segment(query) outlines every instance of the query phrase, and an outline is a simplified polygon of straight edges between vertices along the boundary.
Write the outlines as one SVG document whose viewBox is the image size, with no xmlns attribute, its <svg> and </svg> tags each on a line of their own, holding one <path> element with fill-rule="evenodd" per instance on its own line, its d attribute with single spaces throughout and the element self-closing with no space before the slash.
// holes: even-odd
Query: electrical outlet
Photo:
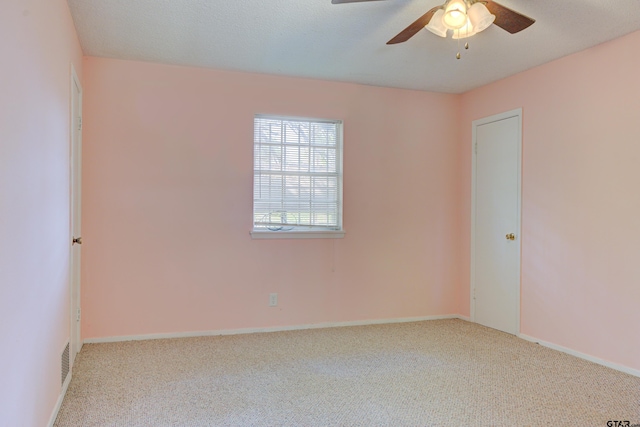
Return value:
<svg viewBox="0 0 640 427">
<path fill-rule="evenodd" d="M 276 293 L 270 293 L 269 298 L 269 306 L 273 307 L 277 306 L 278 300 L 278 294 Z"/>
</svg>

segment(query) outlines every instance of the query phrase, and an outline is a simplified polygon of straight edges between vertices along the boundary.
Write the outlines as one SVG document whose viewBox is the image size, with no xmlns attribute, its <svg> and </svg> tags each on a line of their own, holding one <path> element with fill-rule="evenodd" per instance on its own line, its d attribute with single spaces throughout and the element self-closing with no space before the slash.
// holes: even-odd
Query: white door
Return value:
<svg viewBox="0 0 640 427">
<path fill-rule="evenodd" d="M 80 326 L 80 276 L 81 246 L 82 242 L 81 235 L 81 161 L 82 143 L 81 139 L 82 121 L 82 89 L 78 77 L 72 68 L 71 89 L 71 153 L 70 157 L 71 167 L 70 185 L 71 201 L 71 234 L 70 297 L 70 366 L 73 366 L 76 354 L 80 351 L 82 344 Z"/>
<path fill-rule="evenodd" d="M 520 326 L 520 254 L 521 144 L 521 109 L 502 114 L 473 122 L 472 244 L 471 289 L 472 319 L 477 323 L 512 334 L 518 334 Z"/>
</svg>

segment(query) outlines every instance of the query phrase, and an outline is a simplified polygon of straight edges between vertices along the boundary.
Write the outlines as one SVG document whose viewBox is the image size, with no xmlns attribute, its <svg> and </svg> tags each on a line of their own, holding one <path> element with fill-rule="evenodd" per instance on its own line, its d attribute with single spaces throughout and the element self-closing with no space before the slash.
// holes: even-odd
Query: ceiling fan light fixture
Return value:
<svg viewBox="0 0 640 427">
<path fill-rule="evenodd" d="M 480 32 L 484 30 L 490 26 L 495 20 L 496 16 L 490 13 L 490 12 L 484 4 L 480 2 L 476 2 L 470 7 L 468 11 L 468 15 L 470 22 L 473 26 L 476 33 Z"/>
<path fill-rule="evenodd" d="M 467 6 L 464 0 L 450 0 L 447 4 L 445 10 L 443 21 L 444 24 L 448 29 L 455 30 L 462 28 L 466 24 L 467 20 Z"/>
<path fill-rule="evenodd" d="M 433 16 L 429 22 L 425 27 L 429 31 L 438 36 L 443 37 L 447 37 L 447 28 L 443 22 L 443 17 L 445 13 L 444 9 L 438 9 Z"/>
<path fill-rule="evenodd" d="M 462 39 L 470 37 L 474 35 L 478 32 L 471 22 L 469 18 L 466 24 L 461 28 L 453 31 L 452 39 Z"/>
</svg>

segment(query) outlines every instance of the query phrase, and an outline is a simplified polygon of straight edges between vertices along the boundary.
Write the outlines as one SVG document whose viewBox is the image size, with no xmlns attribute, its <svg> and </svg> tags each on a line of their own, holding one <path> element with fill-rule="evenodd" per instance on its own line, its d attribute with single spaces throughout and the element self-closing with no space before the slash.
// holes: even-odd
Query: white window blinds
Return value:
<svg viewBox="0 0 640 427">
<path fill-rule="evenodd" d="M 342 140 L 341 121 L 336 121 L 280 117 L 257 115 L 254 119 L 254 184 L 253 211 L 254 231 L 317 231 L 342 229 Z"/>
</svg>

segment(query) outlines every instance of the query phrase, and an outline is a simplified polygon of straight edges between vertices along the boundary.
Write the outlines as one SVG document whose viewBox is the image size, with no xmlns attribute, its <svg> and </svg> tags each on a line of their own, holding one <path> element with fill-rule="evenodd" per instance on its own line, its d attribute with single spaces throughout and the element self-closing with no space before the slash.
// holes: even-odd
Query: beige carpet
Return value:
<svg viewBox="0 0 640 427">
<path fill-rule="evenodd" d="M 73 379 L 54 426 L 437 426 L 606 426 L 608 420 L 626 420 L 640 424 L 640 378 L 594 364 L 497 331 L 459 320 L 443 320 L 400 324 L 213 337 L 161 340 L 85 345 L 78 356 Z"/>
</svg>

